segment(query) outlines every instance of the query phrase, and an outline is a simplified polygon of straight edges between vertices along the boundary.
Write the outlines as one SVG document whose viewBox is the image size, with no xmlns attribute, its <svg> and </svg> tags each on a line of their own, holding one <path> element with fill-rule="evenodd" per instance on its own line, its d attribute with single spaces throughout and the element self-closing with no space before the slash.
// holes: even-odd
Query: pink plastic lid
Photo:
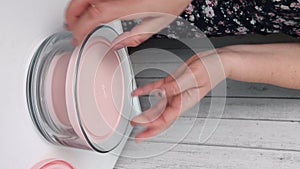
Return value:
<svg viewBox="0 0 300 169">
<path fill-rule="evenodd" d="M 74 167 L 69 163 L 63 160 L 51 159 L 48 159 L 44 160 L 34 165 L 31 169 L 75 169 L 75 167 Z"/>
<path fill-rule="evenodd" d="M 120 143 L 124 136 L 129 122 L 128 116 L 131 112 L 128 108 L 128 103 L 129 99 L 126 96 L 130 95 L 130 91 L 128 91 L 128 80 L 131 76 L 131 73 L 129 77 L 123 70 L 122 60 L 117 51 L 111 49 L 111 42 L 108 35 L 104 36 L 98 36 L 104 34 L 97 32 L 95 36 L 88 37 L 88 38 L 81 47 L 76 48 L 71 57 L 67 73 L 66 90 L 67 105 L 69 118 L 75 132 L 93 148 L 102 152 L 106 152 L 112 150 Z M 110 29 L 104 27 L 102 30 L 108 29 L 109 33 L 111 33 Z"/>
<path fill-rule="evenodd" d="M 115 131 L 121 117 L 124 94 L 124 90 L 122 69 L 118 69 L 118 67 L 121 63 L 116 52 L 112 51 L 108 42 L 102 38 L 92 38 L 86 46 L 82 54 L 80 65 L 79 65 L 77 86 L 78 103 L 78 107 L 82 121 L 82 123 L 90 137 L 98 143 L 106 141 Z"/>
</svg>

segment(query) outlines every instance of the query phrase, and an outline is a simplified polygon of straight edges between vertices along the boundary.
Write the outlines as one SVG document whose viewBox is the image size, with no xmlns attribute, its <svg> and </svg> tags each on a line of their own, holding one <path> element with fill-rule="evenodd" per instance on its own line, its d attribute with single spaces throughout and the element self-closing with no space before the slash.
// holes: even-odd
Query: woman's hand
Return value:
<svg viewBox="0 0 300 169">
<path fill-rule="evenodd" d="M 137 141 L 141 141 L 156 135 L 170 126 L 181 113 L 190 108 L 203 98 L 209 91 L 225 78 L 229 78 L 235 80 L 249 82 L 265 83 L 295 89 L 300 89 L 300 43 L 274 44 L 252 45 L 237 45 L 220 48 L 215 51 L 206 51 L 192 57 L 173 74 L 163 79 L 146 85 L 135 90 L 131 95 L 138 96 L 154 92 L 158 90 L 163 92 L 161 101 L 141 114 L 132 119 L 131 125 L 143 126 L 147 129 L 136 135 Z"/>
<path fill-rule="evenodd" d="M 75 45 L 81 42 L 86 35 L 96 27 L 101 24 L 108 23 L 117 19 L 143 19 L 142 24 L 137 25 L 129 32 L 121 36 L 118 40 L 119 46 L 136 46 L 143 42 L 161 29 L 166 26 L 182 12 L 190 2 L 192 0 L 162 0 L 164 1 L 158 0 L 72 0 L 69 5 L 66 11 L 66 23 L 68 29 L 74 32 L 74 37 L 73 42 Z"/>
<path fill-rule="evenodd" d="M 213 49 L 213 51 L 200 52 L 189 59 L 178 69 L 171 75 L 163 79 L 146 85 L 135 90 L 132 94 L 134 96 L 138 96 L 160 92 L 161 99 L 158 103 L 141 114 L 132 119 L 131 124 L 134 126 L 138 125 L 146 128 L 145 130 L 135 136 L 137 141 L 141 141 L 156 135 L 170 126 L 180 114 L 199 102 L 208 92 L 220 82 L 226 78 L 226 72 L 224 72 L 222 60 Z M 220 54 L 226 55 L 225 49 L 218 49 Z"/>
</svg>

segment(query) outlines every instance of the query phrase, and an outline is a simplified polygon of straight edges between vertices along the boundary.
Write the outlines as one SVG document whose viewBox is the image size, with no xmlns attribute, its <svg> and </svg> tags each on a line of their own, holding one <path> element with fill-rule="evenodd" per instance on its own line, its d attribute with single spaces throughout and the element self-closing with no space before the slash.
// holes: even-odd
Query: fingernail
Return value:
<svg viewBox="0 0 300 169">
<path fill-rule="evenodd" d="M 133 118 L 132 120 L 135 125 L 141 124 L 145 124 L 149 122 L 149 121 L 146 117 L 141 114 L 142 115 L 139 115 Z"/>
<path fill-rule="evenodd" d="M 74 46 L 78 46 L 78 42 L 77 39 L 73 38 L 72 41 L 72 45 Z"/>
<path fill-rule="evenodd" d="M 70 30 L 68 25 L 65 21 L 64 24 L 65 25 L 63 25 L 65 29 Z"/>
<path fill-rule="evenodd" d="M 134 121 L 130 121 L 131 126 L 133 127 L 137 125 Z"/>
</svg>

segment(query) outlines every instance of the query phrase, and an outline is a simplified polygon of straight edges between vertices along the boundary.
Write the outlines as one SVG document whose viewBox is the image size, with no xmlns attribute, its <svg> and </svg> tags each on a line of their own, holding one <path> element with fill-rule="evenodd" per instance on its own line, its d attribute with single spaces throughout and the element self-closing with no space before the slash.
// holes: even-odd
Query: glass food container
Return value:
<svg viewBox="0 0 300 169">
<path fill-rule="evenodd" d="M 34 123 L 44 138 L 53 144 L 77 148 L 92 150 L 102 153 L 108 152 L 116 148 L 123 139 L 127 139 L 125 134 L 128 130 L 129 120 L 132 118 L 133 114 L 131 93 L 133 89 L 133 79 L 134 75 L 132 71 L 130 62 L 125 48 L 118 50 L 114 50 L 111 45 L 112 41 L 119 35 L 111 26 L 104 25 L 98 27 L 88 35 L 81 45 L 77 47 L 71 45 L 72 34 L 69 32 L 62 32 L 53 34 L 42 43 L 36 52 L 29 68 L 27 80 L 27 101 L 31 116 Z"/>
</svg>

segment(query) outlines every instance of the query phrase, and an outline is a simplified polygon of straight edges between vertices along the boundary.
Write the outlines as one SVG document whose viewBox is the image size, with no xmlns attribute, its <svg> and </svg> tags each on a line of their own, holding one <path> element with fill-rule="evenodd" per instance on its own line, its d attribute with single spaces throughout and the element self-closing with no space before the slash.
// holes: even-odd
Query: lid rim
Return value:
<svg viewBox="0 0 300 169">
<path fill-rule="evenodd" d="M 79 82 L 78 72 L 80 65 L 84 49 L 86 48 L 89 41 L 97 31 L 104 28 L 108 28 L 111 31 L 117 35 L 119 35 L 117 31 L 116 31 L 111 27 L 107 25 L 100 25 L 87 35 L 82 44 L 77 55 L 77 57 L 75 67 L 75 71 L 73 80 L 72 91 L 74 95 L 74 103 L 75 113 L 77 117 L 77 122 L 78 122 L 81 133 L 85 140 L 88 145 L 95 151 L 102 153 L 107 153 L 115 149 L 127 136 L 125 138 L 125 135 L 127 132 L 129 128 L 129 122 L 127 118 L 125 124 L 125 129 L 122 137 L 117 141 L 116 145 L 109 147 L 106 151 L 105 148 L 98 145 L 100 143 L 97 143 L 89 136 L 88 131 L 83 123 L 82 118 L 80 114 L 78 93 L 77 88 L 78 90 L 78 80 Z M 120 115 L 118 123 L 116 129 L 120 126 L 122 120 L 123 114 L 124 109 L 122 109 L 122 113 Z M 119 57 L 120 52 L 115 52 L 117 57 L 120 62 L 122 62 L 120 55 Z M 108 139 L 109 142 L 110 137 L 115 134 L 114 133 L 113 131 Z M 124 89 L 124 98 L 127 89 L 125 87 Z M 132 115 L 131 110 L 129 116 Z M 126 73 L 122 72 L 123 76 Z M 132 77 L 132 73 L 130 72 L 131 73 L 131 77 Z M 124 105 L 121 106 L 124 107 Z"/>
</svg>

